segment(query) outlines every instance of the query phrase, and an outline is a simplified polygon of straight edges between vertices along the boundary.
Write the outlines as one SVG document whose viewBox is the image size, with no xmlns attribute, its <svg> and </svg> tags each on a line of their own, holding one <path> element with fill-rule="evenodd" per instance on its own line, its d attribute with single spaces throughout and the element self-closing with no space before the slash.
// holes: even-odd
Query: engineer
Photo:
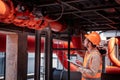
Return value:
<svg viewBox="0 0 120 80">
<path fill-rule="evenodd" d="M 91 32 L 90 34 L 86 34 L 85 37 L 84 44 L 84 48 L 85 46 L 87 50 L 85 54 L 83 63 L 82 67 L 78 67 L 78 70 L 76 70 L 82 73 L 82 80 L 101 80 L 102 65 L 102 57 L 100 53 L 98 48 L 97 47 L 99 44 L 101 40 L 100 35 L 96 32 Z M 79 64 L 80 62 L 77 60 L 76 62 Z"/>
</svg>

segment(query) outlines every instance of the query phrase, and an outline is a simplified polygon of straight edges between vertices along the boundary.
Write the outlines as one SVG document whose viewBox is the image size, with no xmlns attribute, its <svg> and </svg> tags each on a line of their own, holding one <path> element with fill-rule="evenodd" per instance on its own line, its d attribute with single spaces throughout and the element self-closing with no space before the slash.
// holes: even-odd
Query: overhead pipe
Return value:
<svg viewBox="0 0 120 80">
<path fill-rule="evenodd" d="M 0 1 L 0 17 L 5 18 L 7 15 L 8 17 L 9 11 L 10 13 L 10 8 L 9 7 L 6 3 L 1 0 Z"/>
<path fill-rule="evenodd" d="M 5 0 L 0 0 L 0 22 L 7 23 L 11 23 L 14 18 L 14 12 L 15 12 L 13 4 L 10 0 L 4 1 Z"/>
<path fill-rule="evenodd" d="M 35 15 L 28 10 L 24 11 L 25 12 L 20 12 L 17 6 L 16 8 L 15 8 L 12 2 L 13 1 L 8 0 L 7 3 L 2 0 L 0 0 L 0 22 L 7 23 L 12 23 L 16 25 L 17 26 L 31 28 L 29 29 L 42 30 L 43 28 L 50 27 L 51 27 L 51 30 L 58 32 L 65 30 L 66 26 L 67 25 L 62 24 L 57 21 L 55 21 L 46 16 L 46 17 L 37 18 Z"/>
</svg>

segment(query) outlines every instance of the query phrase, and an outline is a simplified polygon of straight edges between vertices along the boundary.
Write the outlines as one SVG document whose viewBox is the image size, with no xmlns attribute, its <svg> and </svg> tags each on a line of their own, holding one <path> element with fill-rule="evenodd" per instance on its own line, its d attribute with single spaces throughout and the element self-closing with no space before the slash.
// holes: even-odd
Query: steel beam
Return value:
<svg viewBox="0 0 120 80">
<path fill-rule="evenodd" d="M 81 11 L 81 10 L 71 5 L 64 2 L 61 2 L 62 4 L 67 6 L 75 10 L 80 11 Z M 85 18 L 78 15 L 74 13 L 71 13 L 74 15 L 78 17 L 88 21 L 89 22 L 94 23 L 92 24 L 99 25 L 97 23 Z"/>
<path fill-rule="evenodd" d="M 71 37 L 71 31 L 69 29 L 68 34 L 68 58 L 70 61 L 70 49 L 71 51 L 70 47 Z M 70 80 L 70 62 L 68 62 L 68 80 Z"/>
<path fill-rule="evenodd" d="M 64 11 L 63 15 L 64 14 L 65 16 L 65 14 L 78 13 L 90 12 L 91 10 L 92 12 L 95 11 L 104 10 L 110 8 L 114 8 L 112 7 L 117 8 L 119 8 L 120 6 L 120 5 L 111 5 L 113 6 L 108 5 L 108 6 L 105 5 L 94 9 L 90 8 L 92 9 L 84 9 L 82 10 L 78 9 L 81 11 L 76 11 L 77 9 L 71 7 L 72 9 L 76 9 L 74 10 L 68 11 Z M 58 15 L 62 13 L 60 12 L 46 12 L 46 14 L 51 14 Z M 67 5 L 66 4 L 66 6 L 67 6 Z"/>
<path fill-rule="evenodd" d="M 40 66 L 41 58 L 40 60 L 41 55 L 41 51 L 40 46 L 41 42 L 40 35 L 40 31 L 36 30 L 35 35 L 35 67 L 34 71 L 35 69 L 34 73 L 35 71 L 34 80 L 40 80 Z"/>
<path fill-rule="evenodd" d="M 48 29 L 45 29 L 45 36 L 46 34 L 45 41 L 45 80 L 52 80 L 53 79 L 52 68 L 52 33 L 50 28 L 46 28 Z"/>
<path fill-rule="evenodd" d="M 58 1 L 58 3 L 44 4 L 43 5 L 40 5 L 36 7 L 47 7 L 47 6 L 55 6 L 55 5 L 60 5 L 61 1 Z M 71 1 L 65 1 L 65 3 L 76 3 L 77 2 L 87 1 L 87 0 L 71 0 Z M 60 3 L 59 2 L 60 2 Z"/>
<path fill-rule="evenodd" d="M 17 59 L 18 57 L 17 62 L 17 80 L 27 80 L 27 65 L 28 59 L 27 46 L 27 33 L 25 32 L 21 33 L 18 33 L 18 54 Z"/>
<path fill-rule="evenodd" d="M 72 14 L 78 17 L 87 21 L 96 25 L 100 25 L 95 22 L 91 21 L 91 20 L 78 15 L 74 13 Z"/>
<path fill-rule="evenodd" d="M 115 22 L 101 14 L 95 11 L 96 14 L 102 17 L 112 23 L 115 24 Z M 109 24 L 106 24 L 109 26 L 114 29 L 118 29 L 117 28 Z"/>
</svg>

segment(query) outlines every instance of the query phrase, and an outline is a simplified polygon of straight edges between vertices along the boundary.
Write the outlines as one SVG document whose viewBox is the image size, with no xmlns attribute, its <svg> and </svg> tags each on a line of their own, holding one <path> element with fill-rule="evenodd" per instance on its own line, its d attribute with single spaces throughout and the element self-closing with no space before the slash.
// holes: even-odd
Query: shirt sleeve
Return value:
<svg viewBox="0 0 120 80">
<path fill-rule="evenodd" d="M 89 66 L 89 68 L 79 67 L 78 70 L 79 71 L 84 75 L 82 76 L 89 77 L 93 76 L 98 72 L 99 68 L 99 67 L 101 63 L 100 55 L 96 54 L 95 54 L 91 56 L 89 60 L 90 60 L 88 64 Z"/>
</svg>

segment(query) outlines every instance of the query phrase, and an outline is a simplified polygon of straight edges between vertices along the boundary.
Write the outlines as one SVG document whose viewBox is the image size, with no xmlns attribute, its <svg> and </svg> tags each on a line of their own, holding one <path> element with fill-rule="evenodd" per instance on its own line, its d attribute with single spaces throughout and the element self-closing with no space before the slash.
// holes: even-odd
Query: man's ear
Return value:
<svg viewBox="0 0 120 80">
<path fill-rule="evenodd" d="M 86 47 L 87 49 L 90 45 L 90 41 L 87 41 L 86 43 Z"/>
<path fill-rule="evenodd" d="M 91 42 L 88 42 L 88 47 L 92 45 Z"/>
</svg>

